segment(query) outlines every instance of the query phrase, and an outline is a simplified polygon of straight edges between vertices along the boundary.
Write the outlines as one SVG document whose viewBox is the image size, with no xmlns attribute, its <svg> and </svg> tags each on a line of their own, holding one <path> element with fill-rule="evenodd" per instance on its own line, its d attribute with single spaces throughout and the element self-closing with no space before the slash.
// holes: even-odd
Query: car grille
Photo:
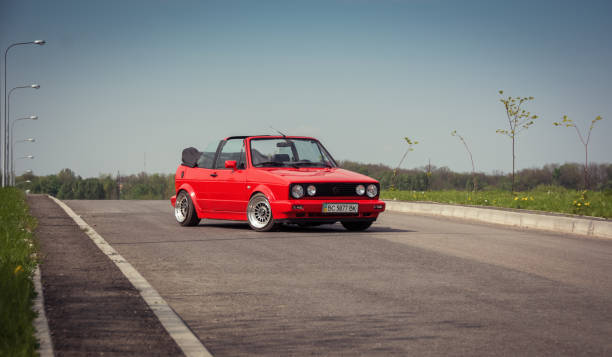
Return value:
<svg viewBox="0 0 612 357">
<path fill-rule="evenodd" d="M 368 199 L 369 197 L 365 194 L 362 196 L 358 196 L 356 193 L 356 185 L 363 184 L 366 188 L 368 184 L 358 183 L 313 183 L 317 189 L 315 196 L 311 196 L 305 195 L 304 198 L 329 197 L 358 197 Z M 306 189 L 309 183 L 298 183 Z M 378 184 L 375 185 L 379 188 Z"/>
<path fill-rule="evenodd" d="M 321 184 L 315 185 L 317 188 L 317 192 L 316 196 L 357 196 L 355 189 L 358 184 L 336 183 L 338 184 Z"/>
</svg>

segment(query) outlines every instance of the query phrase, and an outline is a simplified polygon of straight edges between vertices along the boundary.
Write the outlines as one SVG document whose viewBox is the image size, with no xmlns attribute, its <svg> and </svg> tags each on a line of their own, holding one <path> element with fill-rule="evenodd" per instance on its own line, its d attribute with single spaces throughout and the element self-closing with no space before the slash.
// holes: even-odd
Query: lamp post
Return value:
<svg viewBox="0 0 612 357">
<path fill-rule="evenodd" d="M 9 138 L 8 131 L 9 119 L 8 121 L 7 94 L 7 55 L 9 50 L 15 46 L 32 44 L 37 45 L 42 45 L 46 44 L 46 40 L 37 40 L 33 41 L 23 42 L 14 43 L 7 47 L 4 54 L 4 125 L 2 125 L 4 130 L 3 141 L 4 152 L 2 156 L 2 187 L 5 187 L 8 182 L 7 177 L 8 169 L 8 142 Z"/>
<path fill-rule="evenodd" d="M 12 88 L 8 93 L 6 104 L 6 117 L 7 125 L 10 120 L 10 103 L 11 95 L 15 90 L 20 89 L 24 89 L 28 88 L 35 89 L 39 89 L 41 85 L 37 84 L 30 84 L 32 85 L 19 86 Z M 7 174 L 9 176 L 11 171 L 10 166 L 10 147 L 12 131 L 7 127 L 5 138 L 6 142 L 5 149 L 6 147 L 5 154 L 6 157 L 5 166 Z M 6 182 L 8 186 L 10 183 L 10 179 Z"/>
<path fill-rule="evenodd" d="M 14 163 L 13 156 L 14 144 L 13 144 L 10 151 L 10 159 L 8 162 L 7 169 L 7 173 L 9 176 L 9 180 L 6 185 L 9 185 L 14 184 Z M 34 115 L 30 116 L 16 119 L 11 123 L 11 128 L 9 132 L 10 133 L 10 137 L 9 139 L 11 143 L 13 142 L 12 138 L 13 138 L 14 127 L 16 122 L 22 120 L 38 120 L 38 116 Z"/>
<path fill-rule="evenodd" d="M 10 175 L 11 181 L 11 185 L 15 186 L 15 178 L 14 159 L 14 152 L 15 144 L 23 142 L 28 142 L 32 143 L 35 142 L 35 138 L 29 138 L 21 140 L 15 141 L 12 143 L 11 152 L 11 177 Z"/>
<path fill-rule="evenodd" d="M 32 182 L 31 180 L 27 180 L 20 182 L 15 185 L 16 186 L 23 184 L 28 184 Z M 26 194 L 29 194 L 31 190 L 27 189 L 25 191 Z"/>
<path fill-rule="evenodd" d="M 34 156 L 32 155 L 27 155 L 25 156 L 17 158 L 19 159 L 34 159 Z"/>
</svg>

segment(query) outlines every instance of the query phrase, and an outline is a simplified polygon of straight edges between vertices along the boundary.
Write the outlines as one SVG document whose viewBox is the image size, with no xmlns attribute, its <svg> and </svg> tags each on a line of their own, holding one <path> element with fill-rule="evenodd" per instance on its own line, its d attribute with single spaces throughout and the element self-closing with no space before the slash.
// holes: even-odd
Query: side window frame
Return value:
<svg viewBox="0 0 612 357">
<path fill-rule="evenodd" d="M 210 167 L 200 166 L 196 166 L 196 168 L 201 169 L 211 170 L 214 169 L 215 164 L 217 157 L 218 151 L 219 153 L 219 148 L 223 140 L 219 142 L 214 150 L 215 151 L 206 151 L 206 148 L 204 149 L 205 151 L 201 153 L 204 154 L 204 152 L 208 152 L 212 153 L 212 158 Z M 212 145 L 212 141 L 208 146 L 207 144 L 207 148 Z"/>
<path fill-rule="evenodd" d="M 215 156 L 213 164 L 213 170 L 230 170 L 225 167 L 225 162 L 220 163 L 218 162 L 222 151 L 226 144 L 231 140 L 242 140 L 241 152 L 239 160 L 237 160 L 237 169 L 239 170 L 246 169 L 247 165 L 246 152 L 246 139 L 231 139 L 227 140 L 220 140 Z M 244 167 L 240 168 L 240 164 L 244 164 Z M 244 161 L 242 160 L 244 155 Z"/>
</svg>

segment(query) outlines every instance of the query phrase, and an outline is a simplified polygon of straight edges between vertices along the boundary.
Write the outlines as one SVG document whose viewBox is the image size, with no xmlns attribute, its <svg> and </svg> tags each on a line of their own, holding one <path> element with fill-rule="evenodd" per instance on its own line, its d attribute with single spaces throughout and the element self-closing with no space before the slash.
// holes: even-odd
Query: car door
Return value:
<svg viewBox="0 0 612 357">
<path fill-rule="evenodd" d="M 215 172 L 214 167 L 214 160 L 217 149 L 221 142 L 217 143 L 211 143 L 206 146 L 199 159 L 195 168 L 190 168 L 185 174 L 190 177 L 186 177 L 194 190 L 197 203 L 201 211 L 211 211 L 209 195 L 210 190 L 208 186 L 213 178 L 211 175 Z"/>
<path fill-rule="evenodd" d="M 246 180 L 245 143 L 243 138 L 228 139 L 222 143 L 217 155 L 211 175 L 211 179 L 206 184 L 208 192 L 207 198 L 211 201 L 206 203 L 211 211 L 222 212 L 246 212 L 247 197 Z M 225 167 L 225 162 L 229 160 L 236 161 L 237 165 L 235 169 Z"/>
</svg>

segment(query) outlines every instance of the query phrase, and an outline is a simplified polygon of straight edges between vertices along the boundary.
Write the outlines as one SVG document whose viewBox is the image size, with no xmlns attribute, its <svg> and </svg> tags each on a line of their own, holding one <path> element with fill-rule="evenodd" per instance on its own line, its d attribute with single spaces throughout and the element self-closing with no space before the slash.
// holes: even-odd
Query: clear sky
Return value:
<svg viewBox="0 0 612 357">
<path fill-rule="evenodd" d="M 535 96 L 527 109 L 540 116 L 535 125 L 518 138 L 518 169 L 551 163 L 582 162 L 585 153 L 574 131 L 551 125 L 566 113 L 584 130 L 597 114 L 604 117 L 591 136 L 590 157 L 595 162 L 612 162 L 612 1 L 440 1 L 436 0 L 218 1 L 86 1 L 0 0 L 0 49 L 14 42 L 45 39 L 47 46 L 20 46 L 10 50 L 8 61 L 8 88 L 38 82 L 41 90 L 24 89 L 12 93 L 11 119 L 37 114 L 41 120 L 18 122 L 15 138 L 35 137 L 36 143 L 17 144 L 16 156 L 35 155 L 35 160 L 17 160 L 17 173 L 29 167 L 37 174 L 51 174 L 68 167 L 85 177 L 106 173 L 135 173 L 145 171 L 169 173 L 176 169 L 182 149 L 189 146 L 204 148 L 208 143 L 230 135 L 271 134 L 270 125 L 290 135 L 310 135 L 319 138 L 335 158 L 396 166 L 406 147 L 403 136 L 420 141 L 402 166 L 408 168 L 424 166 L 427 162 L 459 171 L 471 170 L 466 150 L 450 132 L 456 128 L 471 145 L 478 172 L 511 171 L 511 148 L 509 139 L 494 132 L 508 125 L 497 91 L 501 89 L 511 96 Z"/>
</svg>

